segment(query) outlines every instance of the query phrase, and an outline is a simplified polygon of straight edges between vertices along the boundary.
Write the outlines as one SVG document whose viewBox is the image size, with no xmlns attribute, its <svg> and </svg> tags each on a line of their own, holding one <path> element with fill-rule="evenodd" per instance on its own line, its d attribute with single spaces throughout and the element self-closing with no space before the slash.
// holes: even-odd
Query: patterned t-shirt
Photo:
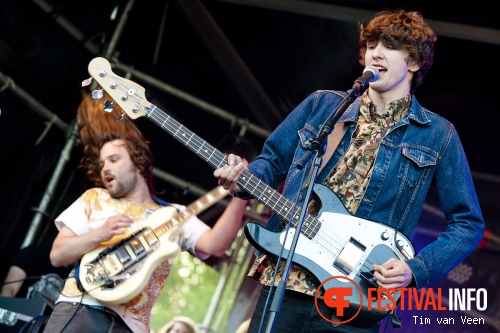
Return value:
<svg viewBox="0 0 500 333">
<path fill-rule="evenodd" d="M 411 95 L 387 104 L 383 114 L 377 114 L 376 106 L 369 98 L 366 91 L 361 99 L 359 116 L 357 121 L 358 127 L 347 151 L 325 179 L 324 184 L 336 194 L 350 213 L 355 214 L 367 188 L 375 159 L 382 139 L 408 112 L 411 101 Z M 295 265 L 292 265 L 286 284 L 287 289 L 314 296 L 319 285 L 318 281 L 305 270 Z M 271 285 L 277 261 L 264 255 L 255 260 L 248 275 L 258 280 L 265 285 Z M 315 215 L 317 205 L 313 200 L 309 206 L 308 213 Z M 275 284 L 281 279 L 285 263 L 282 261 Z"/>
<path fill-rule="evenodd" d="M 167 214 L 165 222 L 179 211 L 185 210 L 184 206 L 174 204 L 170 207 L 161 208 L 159 204 L 147 204 L 139 202 L 134 202 L 127 199 L 117 199 L 110 196 L 107 190 L 100 188 L 92 188 L 85 192 L 54 221 L 59 230 L 64 225 L 80 236 L 104 224 L 109 217 L 119 214 L 124 214 L 134 220 L 134 224 L 130 228 L 130 232 L 140 227 L 149 225 L 148 216 L 159 209 L 171 209 L 171 215 Z M 166 252 L 167 258 L 154 269 L 148 282 L 139 294 L 124 304 L 112 305 L 105 306 L 114 310 L 135 333 L 150 333 L 150 313 L 166 282 L 175 256 L 170 256 Z M 195 216 L 191 216 L 179 226 L 180 236 L 174 239 L 181 249 L 190 251 L 202 259 L 207 259 L 207 255 L 195 252 L 195 245 L 198 239 L 209 227 Z M 87 293 L 83 294 L 78 290 L 75 278 L 70 278 L 66 282 L 61 295 L 57 301 L 76 303 L 81 302 L 88 305 L 100 306 L 104 305 Z M 161 242 L 167 243 L 169 233 L 165 232 L 160 238 Z M 103 250 L 107 247 L 103 246 Z"/>
</svg>

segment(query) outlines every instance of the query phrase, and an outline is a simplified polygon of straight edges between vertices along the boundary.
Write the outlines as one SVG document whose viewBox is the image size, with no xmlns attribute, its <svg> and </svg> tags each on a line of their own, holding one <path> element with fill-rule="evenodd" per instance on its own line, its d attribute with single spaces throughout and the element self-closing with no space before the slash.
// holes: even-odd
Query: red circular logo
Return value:
<svg viewBox="0 0 500 333">
<path fill-rule="evenodd" d="M 347 277 L 343 276 L 334 276 L 324 280 L 321 284 L 317 289 L 315 296 L 315 305 L 318 312 L 322 318 L 331 323 L 336 325 L 343 324 L 347 323 L 351 321 L 360 313 L 362 306 L 363 299 L 361 290 L 359 286 L 351 279 Z M 321 289 L 323 285 L 333 279 L 342 279 L 346 280 L 356 287 L 359 294 L 359 307 L 357 311 L 350 319 L 343 321 L 339 321 L 337 322 L 329 319 L 323 315 L 318 306 L 318 296 Z M 326 305 L 330 307 L 337 307 L 337 313 L 343 312 L 343 308 L 349 307 L 350 302 L 342 297 L 344 296 L 351 295 L 354 288 L 330 288 L 327 290 L 325 290 L 324 299 Z M 333 297 L 331 296 L 336 296 L 341 299 L 336 299 L 332 302 Z M 344 305 L 340 307 L 340 311 L 337 305 Z M 346 293 L 346 292 L 350 291 L 350 294 Z"/>
</svg>

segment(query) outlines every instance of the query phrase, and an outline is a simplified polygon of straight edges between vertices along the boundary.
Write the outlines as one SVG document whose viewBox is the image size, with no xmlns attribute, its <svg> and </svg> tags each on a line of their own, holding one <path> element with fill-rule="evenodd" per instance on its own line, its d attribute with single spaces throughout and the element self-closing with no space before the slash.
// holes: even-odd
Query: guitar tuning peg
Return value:
<svg viewBox="0 0 500 333">
<path fill-rule="evenodd" d="M 84 87 L 89 86 L 92 82 L 92 77 L 91 77 L 87 79 L 82 81 L 82 85 L 81 83 L 82 87 Z"/>
<path fill-rule="evenodd" d="M 112 112 L 113 110 L 113 106 L 114 102 L 112 101 L 105 101 L 104 104 L 104 111 L 108 112 Z"/>
<path fill-rule="evenodd" d="M 103 97 L 103 90 L 101 89 L 99 90 L 93 90 L 92 93 L 92 98 L 95 99 L 99 99 Z"/>
<path fill-rule="evenodd" d="M 126 113 L 122 113 L 120 116 L 115 119 L 115 122 L 119 122 L 120 121 L 124 118 L 125 114 Z"/>
</svg>

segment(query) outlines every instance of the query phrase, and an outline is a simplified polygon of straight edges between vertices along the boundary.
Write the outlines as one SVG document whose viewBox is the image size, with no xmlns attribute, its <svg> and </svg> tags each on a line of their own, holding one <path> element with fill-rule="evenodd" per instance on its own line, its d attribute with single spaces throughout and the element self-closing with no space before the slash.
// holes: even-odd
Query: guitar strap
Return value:
<svg viewBox="0 0 500 333">
<path fill-rule="evenodd" d="M 162 206 L 171 206 L 171 204 L 157 197 L 154 197 L 153 200 L 154 201 L 158 204 Z"/>
<path fill-rule="evenodd" d="M 81 283 L 80 282 L 79 276 L 80 266 L 81 260 L 79 260 L 76 265 L 75 269 L 75 273 L 74 278 L 75 278 L 77 287 L 80 292 L 84 293 L 85 291 Z"/>
<path fill-rule="evenodd" d="M 323 155 L 322 160 L 322 164 L 318 172 L 318 175 L 323 168 L 330 159 L 347 130 L 349 127 L 344 127 L 344 123 L 339 123 L 337 122 L 334 127 L 333 132 L 328 135 L 327 140 L 327 148 Z"/>
</svg>

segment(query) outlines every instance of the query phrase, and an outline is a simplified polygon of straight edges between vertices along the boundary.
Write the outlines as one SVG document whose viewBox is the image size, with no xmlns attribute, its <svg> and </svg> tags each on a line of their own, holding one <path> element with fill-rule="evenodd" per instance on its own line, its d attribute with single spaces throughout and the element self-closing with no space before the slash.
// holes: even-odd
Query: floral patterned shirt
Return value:
<svg viewBox="0 0 500 333">
<path fill-rule="evenodd" d="M 325 179 L 324 184 L 335 192 L 351 215 L 355 213 L 368 185 L 374 162 L 382 139 L 408 112 L 411 102 L 411 95 L 387 104 L 384 113 L 378 115 L 375 104 L 369 98 L 365 91 L 360 104 L 360 113 L 357 121 L 358 126 L 348 150 L 342 158 Z M 295 265 L 292 265 L 286 284 L 287 289 L 315 296 L 319 282 L 305 270 Z M 264 255 L 255 260 L 248 275 L 259 280 L 262 284 L 271 286 L 277 261 Z M 281 279 L 285 263 L 282 262 L 274 285 Z M 316 205 L 312 201 L 308 212 L 314 215 Z"/>
</svg>

